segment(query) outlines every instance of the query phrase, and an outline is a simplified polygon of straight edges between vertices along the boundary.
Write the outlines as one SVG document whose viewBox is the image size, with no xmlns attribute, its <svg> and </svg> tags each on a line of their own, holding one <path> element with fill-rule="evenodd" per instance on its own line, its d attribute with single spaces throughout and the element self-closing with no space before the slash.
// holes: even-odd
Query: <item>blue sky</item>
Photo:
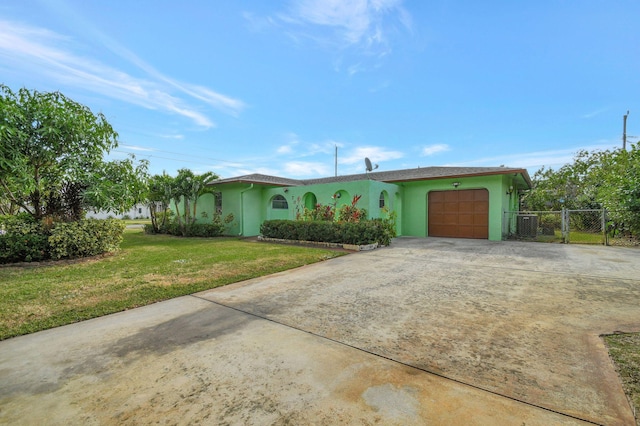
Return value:
<svg viewBox="0 0 640 426">
<path fill-rule="evenodd" d="M 151 173 L 174 173 L 183 166 L 198 172 L 213 171 L 224 178 L 256 172 L 300 179 L 334 175 L 334 149 L 338 146 L 338 175 L 364 172 L 365 156 L 385 170 L 443 165 L 525 167 L 532 173 L 542 166 L 558 168 L 580 150 L 608 149 L 621 146 L 622 116 L 630 109 L 627 131 L 631 143 L 640 135 L 640 3 L 636 0 L 605 1 L 575 0 L 527 2 L 501 1 L 302 0 L 294 1 L 155 1 L 5 0 L 0 5 L 0 80 L 9 87 L 61 92 L 105 116 L 120 134 L 120 147 L 110 156 L 117 159 L 131 152 L 150 161 Z"/>
</svg>

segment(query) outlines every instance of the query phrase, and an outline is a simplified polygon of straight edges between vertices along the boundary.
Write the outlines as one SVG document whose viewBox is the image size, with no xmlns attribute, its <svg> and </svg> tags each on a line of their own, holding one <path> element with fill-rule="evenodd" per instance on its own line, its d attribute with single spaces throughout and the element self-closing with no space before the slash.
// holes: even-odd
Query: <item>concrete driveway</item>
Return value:
<svg viewBox="0 0 640 426">
<path fill-rule="evenodd" d="M 633 416 L 599 334 L 621 331 L 640 331 L 640 251 L 625 248 L 445 239 L 398 238 L 391 247 L 342 257 L 302 268 L 60 328 L 0 342 L 0 424 L 298 424 L 634 424 Z"/>
</svg>

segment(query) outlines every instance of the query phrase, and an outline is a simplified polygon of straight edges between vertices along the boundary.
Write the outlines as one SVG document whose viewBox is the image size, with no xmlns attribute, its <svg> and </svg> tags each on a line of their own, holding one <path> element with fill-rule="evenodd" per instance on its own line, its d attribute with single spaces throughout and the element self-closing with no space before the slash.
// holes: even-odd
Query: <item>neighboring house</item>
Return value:
<svg viewBox="0 0 640 426">
<path fill-rule="evenodd" d="M 350 203 L 355 195 L 361 196 L 357 206 L 366 209 L 370 218 L 383 217 L 385 210 L 397 212 L 397 235 L 425 237 L 429 236 L 471 238 L 500 240 L 513 230 L 505 218 L 505 212 L 518 210 L 520 191 L 530 189 L 531 185 L 530 177 L 525 169 L 502 167 L 427 167 L 414 169 L 387 171 L 314 179 L 297 180 L 258 174 L 254 174 L 212 181 L 208 184 L 215 188 L 216 193 L 203 196 L 198 203 L 198 218 L 201 212 L 217 212 L 225 216 L 232 214 L 234 218 L 228 228 L 228 234 L 247 236 L 259 235 L 262 221 L 273 219 L 293 219 L 306 208 L 312 209 L 317 204 L 334 204 L 338 207 Z"/>
<path fill-rule="evenodd" d="M 144 204 L 137 204 L 128 211 L 121 214 L 115 214 L 114 212 L 100 211 L 93 211 L 91 210 L 87 211 L 86 216 L 88 218 L 102 219 L 113 218 L 123 218 L 126 216 L 132 219 L 138 218 L 142 218 L 149 219 L 149 207 Z"/>
</svg>

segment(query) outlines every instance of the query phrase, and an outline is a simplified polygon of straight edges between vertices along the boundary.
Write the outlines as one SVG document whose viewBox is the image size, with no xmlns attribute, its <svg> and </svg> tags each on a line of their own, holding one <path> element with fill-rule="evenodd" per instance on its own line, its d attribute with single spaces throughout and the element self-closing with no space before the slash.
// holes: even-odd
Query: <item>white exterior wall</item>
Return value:
<svg viewBox="0 0 640 426">
<path fill-rule="evenodd" d="M 142 204 L 138 204 L 128 211 L 122 214 L 117 215 L 112 212 L 100 211 L 96 212 L 92 211 L 88 211 L 86 214 L 86 218 L 107 219 L 108 217 L 119 218 L 121 219 L 123 216 L 128 215 L 132 219 L 139 218 L 141 217 L 146 219 L 150 217 L 149 209 L 147 205 Z"/>
</svg>

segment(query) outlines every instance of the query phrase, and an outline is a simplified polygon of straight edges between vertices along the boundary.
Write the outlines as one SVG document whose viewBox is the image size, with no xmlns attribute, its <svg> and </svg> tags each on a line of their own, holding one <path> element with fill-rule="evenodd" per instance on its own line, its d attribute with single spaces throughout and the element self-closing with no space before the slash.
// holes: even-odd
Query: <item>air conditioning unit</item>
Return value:
<svg viewBox="0 0 640 426">
<path fill-rule="evenodd" d="M 518 236 L 527 237 L 537 237 L 538 221 L 538 215 L 521 214 L 517 216 L 517 232 Z"/>
</svg>

